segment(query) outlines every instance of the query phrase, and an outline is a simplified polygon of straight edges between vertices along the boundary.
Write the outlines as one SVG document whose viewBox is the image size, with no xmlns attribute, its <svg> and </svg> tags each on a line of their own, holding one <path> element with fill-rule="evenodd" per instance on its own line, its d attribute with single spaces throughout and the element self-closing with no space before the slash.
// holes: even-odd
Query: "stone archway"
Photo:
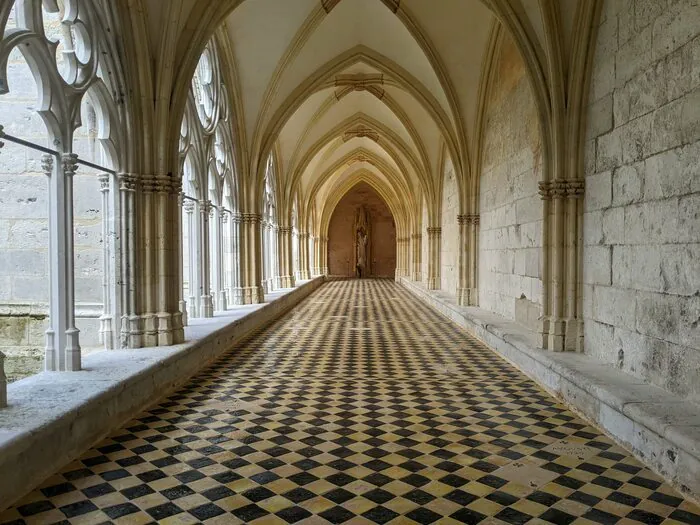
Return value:
<svg viewBox="0 0 700 525">
<path fill-rule="evenodd" d="M 355 224 L 358 207 L 364 206 L 367 212 L 370 233 L 367 245 L 368 260 L 365 277 L 393 277 L 396 269 L 396 227 L 393 215 L 384 201 L 368 183 L 360 182 L 344 195 L 337 205 L 330 219 L 328 234 L 328 263 L 330 276 L 349 277 L 355 276 Z"/>
</svg>

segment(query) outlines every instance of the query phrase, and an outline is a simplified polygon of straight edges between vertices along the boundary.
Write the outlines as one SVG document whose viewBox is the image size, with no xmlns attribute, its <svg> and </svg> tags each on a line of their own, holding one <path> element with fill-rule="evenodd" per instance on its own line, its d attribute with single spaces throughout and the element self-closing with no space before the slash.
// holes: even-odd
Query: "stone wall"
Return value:
<svg viewBox="0 0 700 525">
<path fill-rule="evenodd" d="M 41 170 L 42 153 L 7 142 L 0 152 L 0 350 L 8 356 L 5 367 L 10 381 L 36 373 L 43 365 L 44 335 L 47 325 L 49 283 L 48 248 L 48 180 Z M 81 331 L 81 345 L 87 350 L 98 346 L 98 319 L 102 312 L 102 217 L 100 185 L 95 172 L 80 165 L 74 179 L 74 221 L 76 324 Z M 31 72 L 18 51 L 14 49 L 8 61 L 9 93 L 0 97 L 0 109 L 5 132 L 45 146 L 48 139 L 45 125 L 36 111 L 38 95 Z M 83 126 L 77 130 L 73 148 L 81 157 L 103 163 L 95 136 L 94 113 L 87 104 L 83 104 Z"/>
<path fill-rule="evenodd" d="M 480 206 L 479 301 L 480 307 L 521 322 L 520 315 L 516 316 L 516 305 L 529 308 L 517 308 L 518 312 L 530 310 L 531 315 L 525 315 L 522 322 L 539 316 L 531 310 L 541 309 L 542 285 L 540 271 L 540 259 L 542 244 L 542 203 L 538 195 L 538 182 L 541 178 L 541 145 L 535 104 L 523 62 L 511 40 L 505 36 L 496 52 L 494 67 L 495 74 L 485 116 L 485 126 L 482 147 L 482 167 L 480 183 Z"/>
<path fill-rule="evenodd" d="M 396 266 L 396 231 L 393 217 L 388 207 L 379 195 L 367 183 L 360 183 L 355 186 L 339 201 L 332 215 L 329 227 L 328 256 L 329 272 L 330 276 L 355 276 L 355 270 L 353 265 L 354 235 L 353 228 L 356 210 L 363 203 L 367 208 L 371 224 L 370 240 L 368 244 L 371 263 L 371 276 L 380 277 L 394 277 Z"/>
<path fill-rule="evenodd" d="M 445 163 L 443 178 L 442 212 L 441 265 L 441 290 L 454 295 L 459 284 L 459 227 L 457 221 L 457 217 L 459 213 L 459 191 L 452 161 L 448 158 Z"/>
<path fill-rule="evenodd" d="M 686 398 L 700 403 L 700 161 L 700 3 L 696 0 L 606 1 L 600 23 L 589 102 L 585 164 L 586 186 L 584 225 L 584 284 L 585 352 Z"/>
</svg>

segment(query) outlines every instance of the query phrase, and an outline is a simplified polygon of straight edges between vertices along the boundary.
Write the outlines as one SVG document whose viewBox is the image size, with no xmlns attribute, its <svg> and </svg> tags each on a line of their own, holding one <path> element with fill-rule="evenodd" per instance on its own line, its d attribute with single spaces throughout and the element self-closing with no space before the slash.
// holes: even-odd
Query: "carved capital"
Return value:
<svg viewBox="0 0 700 525">
<path fill-rule="evenodd" d="M 100 183 L 100 191 L 104 193 L 108 191 L 109 191 L 109 174 L 105 173 L 101 173 L 98 175 L 98 179 Z"/>
<path fill-rule="evenodd" d="M 548 200 L 566 198 L 582 198 L 585 190 L 585 181 L 582 179 L 578 179 L 574 180 L 563 180 L 541 181 L 539 183 L 539 194 L 543 200 Z"/>
<path fill-rule="evenodd" d="M 136 176 L 132 174 L 126 173 L 121 173 L 117 175 L 119 186 L 120 191 L 135 191 L 136 187 L 138 181 Z"/>
<path fill-rule="evenodd" d="M 41 162 L 42 170 L 44 174 L 50 177 L 52 175 L 54 162 L 54 155 L 46 154 L 42 156 Z"/>
<path fill-rule="evenodd" d="M 254 213 L 242 213 L 241 216 L 242 222 L 250 224 L 256 224 L 261 222 L 261 218 L 260 214 Z"/>
<path fill-rule="evenodd" d="M 221 213 L 220 215 L 220 219 L 222 224 L 226 224 L 228 223 L 229 215 L 228 213 Z"/>
<path fill-rule="evenodd" d="M 184 199 L 182 206 L 186 213 L 191 214 L 194 212 L 195 205 L 194 201 L 193 201 L 189 199 Z"/>
<path fill-rule="evenodd" d="M 199 201 L 199 207 L 200 213 L 202 216 L 209 217 L 212 212 L 212 205 L 211 201 L 207 200 L 203 200 Z"/>
<path fill-rule="evenodd" d="M 428 227 L 427 229 L 427 233 L 432 236 L 437 236 L 441 235 L 441 227 Z"/>
<path fill-rule="evenodd" d="M 4 128 L 1 124 L 0 127 L 0 138 L 4 137 L 5 133 L 4 132 Z M 4 146 L 4 142 L 0 140 L 0 151 Z"/>
<path fill-rule="evenodd" d="M 283 235 L 290 234 L 292 233 L 292 228 L 290 227 L 283 227 L 281 226 L 277 228 L 278 232 Z"/>
<path fill-rule="evenodd" d="M 66 176 L 73 176 L 77 170 L 77 166 L 78 154 L 73 153 L 62 154 L 61 159 L 63 171 Z"/>
</svg>

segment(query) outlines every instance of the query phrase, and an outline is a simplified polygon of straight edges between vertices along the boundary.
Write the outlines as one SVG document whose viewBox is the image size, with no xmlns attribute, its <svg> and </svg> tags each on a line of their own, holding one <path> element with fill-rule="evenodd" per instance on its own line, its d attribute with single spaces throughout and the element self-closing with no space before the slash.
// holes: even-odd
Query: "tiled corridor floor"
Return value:
<svg viewBox="0 0 700 525">
<path fill-rule="evenodd" d="M 700 511 L 601 433 L 586 424 L 492 352 L 389 281 L 343 281 L 329 283 L 286 316 L 117 431 L 0 516 L 2 523 L 256 523 L 329 523 L 648 524 L 700 524 Z"/>
</svg>

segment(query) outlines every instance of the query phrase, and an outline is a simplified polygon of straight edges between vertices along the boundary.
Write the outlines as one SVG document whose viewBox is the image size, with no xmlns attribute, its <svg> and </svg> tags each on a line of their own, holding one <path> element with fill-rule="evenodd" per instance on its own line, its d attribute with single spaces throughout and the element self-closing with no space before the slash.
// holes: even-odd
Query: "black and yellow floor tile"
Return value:
<svg viewBox="0 0 700 525">
<path fill-rule="evenodd" d="M 330 282 L 288 314 L 143 413 L 54 476 L 0 516 L 0 522 L 16 524 L 140 524 L 321 523 L 553 525 L 700 525 L 700 511 L 598 430 L 588 425 L 494 353 L 390 281 L 363 280 Z"/>
</svg>

